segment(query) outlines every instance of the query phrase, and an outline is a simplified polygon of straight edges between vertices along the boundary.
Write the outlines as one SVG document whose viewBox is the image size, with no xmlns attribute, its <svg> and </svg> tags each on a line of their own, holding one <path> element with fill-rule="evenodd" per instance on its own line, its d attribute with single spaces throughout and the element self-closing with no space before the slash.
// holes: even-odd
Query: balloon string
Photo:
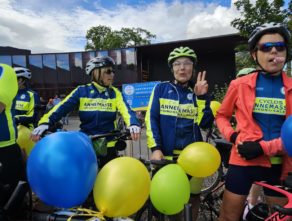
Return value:
<svg viewBox="0 0 292 221">
<path fill-rule="evenodd" d="M 102 212 L 99 212 L 92 210 L 84 208 L 77 208 L 75 209 L 71 209 L 69 210 L 75 211 L 82 212 L 82 214 L 74 214 L 67 219 L 67 221 L 72 221 L 70 220 L 74 217 L 82 216 L 80 217 L 85 217 L 87 216 L 92 218 L 93 217 L 98 218 L 103 221 L 107 220 L 104 217 Z M 89 218 L 88 220 L 90 220 Z"/>
</svg>

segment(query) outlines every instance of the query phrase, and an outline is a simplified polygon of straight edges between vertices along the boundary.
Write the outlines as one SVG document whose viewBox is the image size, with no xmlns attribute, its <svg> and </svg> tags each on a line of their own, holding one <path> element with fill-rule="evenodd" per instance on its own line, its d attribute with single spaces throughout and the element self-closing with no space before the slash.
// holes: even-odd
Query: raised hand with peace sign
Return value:
<svg viewBox="0 0 292 221">
<path fill-rule="evenodd" d="M 205 81 L 206 75 L 206 71 L 202 71 L 204 72 L 199 72 L 197 77 L 197 81 L 194 87 L 194 92 L 197 96 L 206 94 L 208 91 L 208 84 L 206 79 Z"/>
</svg>

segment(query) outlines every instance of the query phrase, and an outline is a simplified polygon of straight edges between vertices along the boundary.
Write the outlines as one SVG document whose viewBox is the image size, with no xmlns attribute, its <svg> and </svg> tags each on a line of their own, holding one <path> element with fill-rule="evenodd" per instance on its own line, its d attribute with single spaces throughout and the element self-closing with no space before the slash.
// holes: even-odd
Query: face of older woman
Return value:
<svg viewBox="0 0 292 221">
<path fill-rule="evenodd" d="M 188 82 L 192 77 L 193 71 L 193 63 L 190 58 L 186 57 L 178 57 L 172 64 L 173 72 L 175 80 L 177 83 L 184 84 Z"/>
<path fill-rule="evenodd" d="M 96 82 L 102 85 L 103 86 L 107 86 L 105 87 L 112 85 L 114 78 L 114 73 L 112 67 L 106 67 L 99 69 L 95 69 L 93 72 L 93 76 Z"/>
</svg>

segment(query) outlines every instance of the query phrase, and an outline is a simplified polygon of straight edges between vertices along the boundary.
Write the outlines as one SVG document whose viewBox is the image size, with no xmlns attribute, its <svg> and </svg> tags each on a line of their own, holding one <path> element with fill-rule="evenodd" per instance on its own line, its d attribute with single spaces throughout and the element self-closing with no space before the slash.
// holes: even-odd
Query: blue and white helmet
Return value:
<svg viewBox="0 0 292 221">
<path fill-rule="evenodd" d="M 17 78 L 22 77 L 27 79 L 31 79 L 32 75 L 30 70 L 26 68 L 20 67 L 14 67 L 14 70 L 16 74 Z"/>
<path fill-rule="evenodd" d="M 90 75 L 93 69 L 94 70 L 96 68 L 109 67 L 113 67 L 115 66 L 115 62 L 114 61 L 111 57 L 105 56 L 101 57 L 97 57 L 93 58 L 87 62 L 85 70 L 87 75 Z"/>
</svg>

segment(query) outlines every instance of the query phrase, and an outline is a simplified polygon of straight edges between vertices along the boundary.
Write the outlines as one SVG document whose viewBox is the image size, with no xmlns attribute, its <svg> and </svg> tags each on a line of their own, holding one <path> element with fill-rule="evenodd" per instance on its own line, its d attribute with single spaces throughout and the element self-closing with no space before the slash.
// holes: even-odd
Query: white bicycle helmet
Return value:
<svg viewBox="0 0 292 221">
<path fill-rule="evenodd" d="M 96 68 L 109 67 L 113 67 L 115 66 L 115 62 L 114 61 L 111 57 L 105 56 L 103 57 L 97 57 L 93 58 L 87 62 L 85 70 L 87 75 L 90 75 L 93 69 L 94 70 Z"/>
<path fill-rule="evenodd" d="M 20 67 L 14 67 L 14 69 L 16 73 L 17 78 L 20 77 L 26 78 L 27 79 L 31 79 L 32 75 L 30 70 L 26 68 Z"/>
<path fill-rule="evenodd" d="M 291 35 L 289 31 L 286 27 L 281 24 L 273 22 L 270 23 L 267 23 L 263 24 L 260 26 L 256 27 L 252 33 L 250 34 L 248 42 L 250 52 L 251 50 L 252 52 L 255 48 L 257 43 L 261 37 L 262 36 L 267 33 L 278 33 L 283 36 L 283 37 L 285 41 L 288 45 L 291 37 Z"/>
</svg>

